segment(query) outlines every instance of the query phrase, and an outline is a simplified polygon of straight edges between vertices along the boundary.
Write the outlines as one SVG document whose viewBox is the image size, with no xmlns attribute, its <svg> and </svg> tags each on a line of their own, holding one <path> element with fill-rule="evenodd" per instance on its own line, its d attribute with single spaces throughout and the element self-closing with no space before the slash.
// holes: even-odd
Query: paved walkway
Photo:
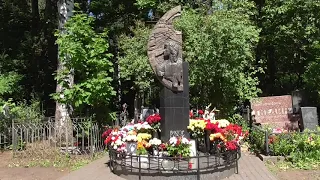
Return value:
<svg viewBox="0 0 320 180">
<path fill-rule="evenodd" d="M 226 180 L 277 180 L 274 175 L 270 172 L 261 160 L 257 157 L 253 155 L 249 155 L 248 153 L 242 153 L 242 156 L 240 160 L 239 161 L 239 173 L 237 174 L 235 174 L 230 177 L 225 179 Z"/>
<path fill-rule="evenodd" d="M 239 174 L 235 174 L 230 177 L 224 180 L 277 180 L 268 170 L 265 166 L 263 162 L 257 157 L 246 153 L 242 153 L 242 156 L 239 162 Z M 108 161 L 108 157 L 106 155 L 105 157 L 95 161 L 84 167 L 76 171 L 74 171 L 67 175 L 58 180 L 125 180 L 120 177 L 113 174 L 107 166 L 106 163 Z"/>
</svg>

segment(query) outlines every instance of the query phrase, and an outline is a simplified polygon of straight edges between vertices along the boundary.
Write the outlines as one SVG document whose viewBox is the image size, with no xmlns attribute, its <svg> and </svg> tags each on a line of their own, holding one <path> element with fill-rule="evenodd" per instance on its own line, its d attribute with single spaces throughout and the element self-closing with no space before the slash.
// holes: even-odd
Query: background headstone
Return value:
<svg viewBox="0 0 320 180">
<path fill-rule="evenodd" d="M 279 96 L 261 97 L 251 100 L 251 103 L 252 115 L 254 115 L 254 119 L 256 123 L 259 123 L 263 125 L 267 124 L 276 127 L 284 128 L 289 124 L 295 123 L 298 124 L 298 122 L 292 119 L 292 99 L 291 95 L 286 95 L 284 96 Z"/>
<path fill-rule="evenodd" d="M 319 125 L 317 112 L 317 108 L 315 107 L 301 107 L 302 126 L 302 129 L 316 130 L 317 126 Z"/>
</svg>

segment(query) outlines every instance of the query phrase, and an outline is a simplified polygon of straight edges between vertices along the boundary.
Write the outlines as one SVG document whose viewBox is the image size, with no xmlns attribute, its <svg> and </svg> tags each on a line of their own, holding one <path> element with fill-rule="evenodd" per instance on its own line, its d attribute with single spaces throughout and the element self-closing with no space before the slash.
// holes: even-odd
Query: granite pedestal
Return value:
<svg viewBox="0 0 320 180">
<path fill-rule="evenodd" d="M 188 76 L 189 78 L 188 67 L 189 67 L 187 62 L 183 62 L 183 92 L 176 92 L 172 91 L 165 87 L 162 90 L 160 94 L 160 107 L 159 109 L 161 117 L 161 141 L 167 142 L 171 136 L 183 136 L 189 139 L 189 135 L 187 131 L 187 127 L 189 124 L 189 112 L 190 108 L 189 101 L 189 81 Z"/>
</svg>

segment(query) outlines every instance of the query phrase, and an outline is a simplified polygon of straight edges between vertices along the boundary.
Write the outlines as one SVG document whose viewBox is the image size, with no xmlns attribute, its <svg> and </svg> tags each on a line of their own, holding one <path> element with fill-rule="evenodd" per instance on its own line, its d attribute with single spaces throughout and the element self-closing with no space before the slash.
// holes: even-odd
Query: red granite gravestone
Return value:
<svg viewBox="0 0 320 180">
<path fill-rule="evenodd" d="M 256 98 L 252 100 L 251 101 L 252 114 L 254 117 L 255 122 L 264 125 L 269 125 L 274 127 L 283 128 L 288 128 L 291 126 L 298 126 L 297 121 L 292 118 L 292 96 L 290 95 L 286 95 L 282 96 L 278 96 L 262 97 Z"/>
</svg>

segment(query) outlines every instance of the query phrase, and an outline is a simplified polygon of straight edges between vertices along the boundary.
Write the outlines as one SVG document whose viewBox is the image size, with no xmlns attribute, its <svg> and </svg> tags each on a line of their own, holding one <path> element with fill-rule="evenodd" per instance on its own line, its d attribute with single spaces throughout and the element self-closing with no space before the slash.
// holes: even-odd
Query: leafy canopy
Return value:
<svg viewBox="0 0 320 180">
<path fill-rule="evenodd" d="M 64 32 L 59 32 L 56 34 L 58 38 L 57 43 L 59 46 L 59 60 L 65 65 L 65 69 L 61 71 L 56 76 L 58 83 L 62 84 L 64 89 L 61 93 L 64 95 L 59 94 L 55 94 L 54 98 L 60 102 L 74 105 L 76 107 L 83 105 L 89 105 L 91 106 L 109 103 L 111 97 L 115 95 L 115 91 L 111 85 L 112 80 L 111 76 L 114 71 L 113 64 L 110 59 L 113 55 L 107 52 L 109 45 L 107 39 L 107 32 L 97 33 L 95 31 L 91 26 L 94 21 L 93 17 L 89 17 L 85 14 L 76 14 L 66 23 Z M 65 81 L 65 80 L 69 73 L 74 73 L 75 77 L 75 84 L 71 87 L 69 87 L 69 82 Z"/>
<path fill-rule="evenodd" d="M 125 80 L 132 80 L 134 84 L 134 89 L 139 91 L 143 91 L 150 87 L 152 82 L 154 82 L 154 78 L 155 76 L 149 63 L 147 55 L 147 45 L 149 37 L 150 32 L 151 32 L 150 28 L 146 27 L 142 22 L 136 22 L 136 26 L 131 29 L 133 36 L 121 35 L 119 39 L 119 44 L 122 51 L 122 55 L 119 59 L 119 62 L 121 70 L 121 77 Z"/>
<path fill-rule="evenodd" d="M 192 10 L 185 10 L 181 18 L 176 23 L 177 28 L 183 32 L 184 57 L 190 64 L 190 76 L 189 74 L 191 89 L 191 97 L 193 97 L 193 103 L 198 104 L 205 104 L 212 103 L 220 107 L 230 108 L 238 101 L 242 101 L 256 96 L 261 91 L 256 87 L 259 83 L 256 73 L 261 70 L 255 64 L 254 48 L 258 41 L 259 31 L 255 25 L 249 20 L 250 14 L 243 13 L 245 10 L 243 6 L 234 6 L 230 9 L 227 3 L 223 6 L 219 6 L 211 15 L 204 15 Z M 251 8 L 253 6 L 247 1 L 243 1 L 249 5 L 245 7 Z"/>
</svg>

